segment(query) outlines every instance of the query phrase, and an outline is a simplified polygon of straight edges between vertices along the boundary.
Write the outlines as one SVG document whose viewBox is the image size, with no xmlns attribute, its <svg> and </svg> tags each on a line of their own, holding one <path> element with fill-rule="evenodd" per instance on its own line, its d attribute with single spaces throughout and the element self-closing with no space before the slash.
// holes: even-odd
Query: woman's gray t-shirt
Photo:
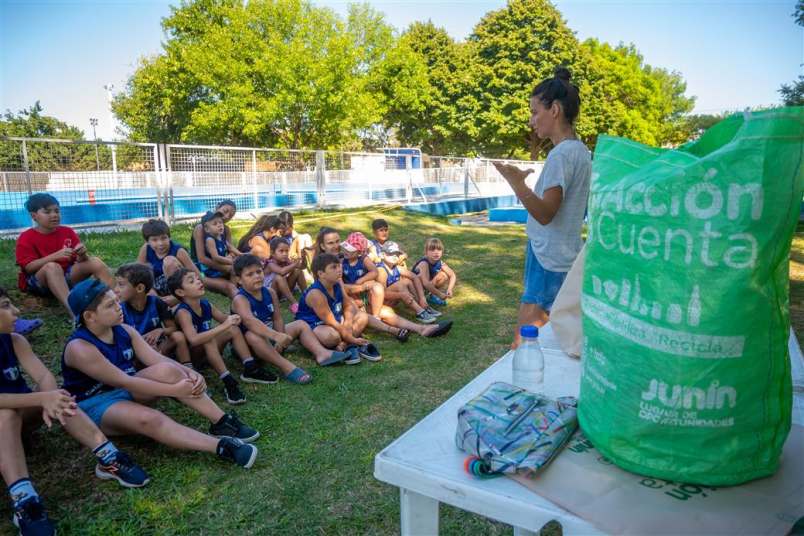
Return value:
<svg viewBox="0 0 804 536">
<path fill-rule="evenodd" d="M 540 176 L 534 188 L 534 192 L 539 198 L 543 198 L 544 192 L 552 187 L 561 187 L 563 191 L 563 198 L 558 211 L 550 223 L 542 225 L 528 214 L 526 229 L 532 250 L 541 265 L 548 270 L 558 272 L 568 272 L 582 246 L 581 229 L 586 210 L 591 178 L 591 155 L 586 146 L 579 140 L 564 140 L 554 147 L 549 153 Z"/>
</svg>

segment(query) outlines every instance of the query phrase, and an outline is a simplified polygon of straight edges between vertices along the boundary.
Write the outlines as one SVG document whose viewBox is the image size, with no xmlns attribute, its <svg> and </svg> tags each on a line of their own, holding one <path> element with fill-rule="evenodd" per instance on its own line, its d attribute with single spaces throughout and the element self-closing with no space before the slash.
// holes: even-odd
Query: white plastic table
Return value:
<svg viewBox="0 0 804 536">
<path fill-rule="evenodd" d="M 445 503 L 513 526 L 515 536 L 535 535 L 548 521 L 557 520 L 562 526 L 564 534 L 603 534 L 591 524 L 536 494 L 509 478 L 481 480 L 467 474 L 462 467 L 467 454 L 456 448 L 454 441 L 458 409 L 494 381 L 511 382 L 511 362 L 514 352 L 510 351 L 431 413 L 375 456 L 374 476 L 379 480 L 400 488 L 401 502 L 401 536 L 437 535 L 439 525 L 439 503 Z M 540 340 L 545 358 L 544 392 L 549 396 L 579 395 L 580 362 L 561 352 L 548 323 L 540 332 Z M 801 372 L 801 351 L 791 331 L 790 344 L 791 360 Z M 800 421 L 804 410 L 800 393 L 795 397 L 794 420 Z"/>
</svg>

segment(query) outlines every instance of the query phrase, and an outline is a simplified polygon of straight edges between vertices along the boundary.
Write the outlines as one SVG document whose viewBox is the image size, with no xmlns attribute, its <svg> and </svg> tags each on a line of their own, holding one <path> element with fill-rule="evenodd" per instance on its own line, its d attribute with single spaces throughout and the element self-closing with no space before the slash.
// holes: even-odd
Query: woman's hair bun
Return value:
<svg viewBox="0 0 804 536">
<path fill-rule="evenodd" d="M 566 82 L 570 82 L 571 76 L 569 69 L 563 66 L 555 67 L 554 73 L 554 77 L 558 79 L 562 80 Z"/>
</svg>

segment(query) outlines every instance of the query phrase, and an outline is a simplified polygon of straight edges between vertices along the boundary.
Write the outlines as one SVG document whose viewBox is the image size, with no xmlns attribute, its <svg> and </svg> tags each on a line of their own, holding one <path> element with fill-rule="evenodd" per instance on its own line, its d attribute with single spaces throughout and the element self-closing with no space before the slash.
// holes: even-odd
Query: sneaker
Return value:
<svg viewBox="0 0 804 536">
<path fill-rule="evenodd" d="M 246 400 L 245 394 L 241 391 L 237 382 L 234 377 L 230 374 L 223 379 L 225 397 L 228 403 L 234 405 L 244 404 Z"/>
<path fill-rule="evenodd" d="M 439 317 L 443 314 L 429 306 L 424 310 L 431 316 L 434 317 Z"/>
<path fill-rule="evenodd" d="M 258 453 L 258 449 L 253 445 L 244 442 L 236 438 L 230 437 L 222 437 L 218 443 L 216 452 L 219 457 L 232 462 L 246 469 L 250 469 L 253 465 Z"/>
<path fill-rule="evenodd" d="M 256 430 L 243 423 L 239 418 L 235 412 L 225 414 L 217 423 L 210 425 L 209 434 L 218 437 L 230 437 L 238 439 L 244 442 L 250 442 L 254 441 L 260 437 L 260 433 Z"/>
<path fill-rule="evenodd" d="M 430 294 L 427 299 L 431 304 L 439 306 L 443 306 L 447 305 L 447 301 L 439 297 L 432 294 Z"/>
<path fill-rule="evenodd" d="M 270 384 L 274 384 L 278 382 L 278 377 L 274 374 L 255 364 L 251 367 L 246 367 L 243 373 L 241 373 L 240 378 L 243 382 L 251 383 Z"/>
<path fill-rule="evenodd" d="M 416 319 L 421 322 L 427 324 L 433 323 L 435 321 L 435 317 L 431 316 L 426 310 L 424 310 L 417 314 L 416 315 Z"/>
<path fill-rule="evenodd" d="M 41 499 L 34 497 L 25 501 L 15 509 L 12 520 L 22 536 L 50 536 L 56 534 L 55 527 L 48 517 Z"/>
<path fill-rule="evenodd" d="M 360 356 L 368 361 L 375 362 L 380 361 L 382 357 L 377 347 L 373 343 L 369 343 L 358 347 L 358 352 Z"/>
<path fill-rule="evenodd" d="M 355 365 L 360 364 L 361 360 L 358 348 L 357 346 L 350 346 L 345 350 L 349 357 L 348 357 L 342 361 L 345 365 Z"/>
<path fill-rule="evenodd" d="M 126 488 L 137 488 L 142 487 L 149 483 L 150 479 L 149 475 L 140 467 L 125 453 L 118 451 L 113 460 L 107 464 L 100 462 L 95 466 L 95 473 L 98 478 L 105 480 L 117 480 L 120 485 Z"/>
<path fill-rule="evenodd" d="M 397 340 L 402 343 L 404 343 L 408 341 L 410 335 L 410 331 L 407 329 L 401 328 L 396 336 Z"/>
</svg>

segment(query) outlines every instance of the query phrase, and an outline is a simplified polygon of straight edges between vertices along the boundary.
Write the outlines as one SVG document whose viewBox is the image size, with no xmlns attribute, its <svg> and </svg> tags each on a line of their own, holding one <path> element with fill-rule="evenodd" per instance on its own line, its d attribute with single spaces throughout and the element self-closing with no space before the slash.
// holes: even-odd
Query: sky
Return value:
<svg viewBox="0 0 804 536">
<path fill-rule="evenodd" d="M 687 83 L 687 94 L 697 97 L 694 113 L 713 113 L 779 103 L 778 87 L 804 73 L 804 28 L 795 25 L 792 16 L 796 0 L 618 0 L 558 0 L 554 2 L 580 40 L 592 37 L 614 44 L 634 43 L 648 64 L 680 72 Z M 92 134 L 89 117 L 98 118 L 97 137 L 112 140 L 114 129 L 104 85 L 112 83 L 114 92 L 122 90 L 142 57 L 158 54 L 164 38 L 159 21 L 170 13 L 169 2 L 153 0 L 125 1 L 0 0 L 0 111 L 18 111 L 40 101 L 46 113 L 81 128 L 89 138 Z M 465 39 L 486 12 L 505 6 L 504 0 L 375 0 L 368 2 L 386 15 L 386 20 L 401 31 L 412 22 L 430 20 L 458 40 Z M 345 0 L 313 0 L 317 4 L 345 14 L 349 2 Z"/>
</svg>

